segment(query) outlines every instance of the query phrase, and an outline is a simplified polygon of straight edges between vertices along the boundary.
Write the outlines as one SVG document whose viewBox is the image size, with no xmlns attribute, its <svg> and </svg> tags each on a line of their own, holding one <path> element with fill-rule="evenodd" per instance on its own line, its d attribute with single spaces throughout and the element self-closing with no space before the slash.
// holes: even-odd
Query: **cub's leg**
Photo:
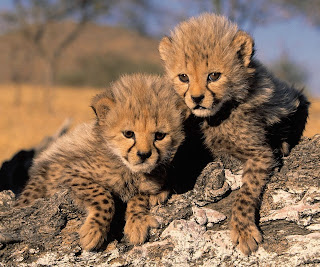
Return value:
<svg viewBox="0 0 320 267">
<path fill-rule="evenodd" d="M 260 201 L 260 196 L 272 169 L 274 161 L 272 152 L 268 150 L 265 150 L 258 153 L 253 157 L 247 160 L 245 164 L 242 178 L 243 184 L 237 195 L 232 208 L 231 227 L 231 238 L 234 243 L 235 244 L 239 243 L 239 247 L 242 252 L 247 255 L 257 250 L 258 244 L 262 242 L 262 236 L 255 223 L 256 219 L 255 217 Z"/>
<path fill-rule="evenodd" d="M 86 250 L 91 250 L 99 248 L 102 244 L 110 228 L 110 224 L 113 217 L 115 208 L 114 205 L 114 201 L 110 192 L 103 187 L 89 179 L 72 177 L 64 180 L 63 183 L 69 187 L 76 198 L 76 202 L 87 209 L 88 214 L 86 219 L 79 231 L 81 247 Z"/>
<path fill-rule="evenodd" d="M 149 228 L 154 227 L 158 227 L 159 223 L 153 216 L 149 214 L 149 196 L 147 195 L 138 194 L 128 201 L 127 205 L 126 214 L 126 223 L 124 229 L 124 233 L 128 239 L 130 243 L 135 244 L 142 244 L 146 240 L 148 233 Z"/>
<path fill-rule="evenodd" d="M 22 192 L 18 198 L 15 204 L 16 207 L 21 207 L 32 204 L 36 199 L 45 197 L 47 192 L 46 183 L 44 177 L 39 175 L 40 176 L 35 176 L 31 178 L 30 179 Z"/>
</svg>

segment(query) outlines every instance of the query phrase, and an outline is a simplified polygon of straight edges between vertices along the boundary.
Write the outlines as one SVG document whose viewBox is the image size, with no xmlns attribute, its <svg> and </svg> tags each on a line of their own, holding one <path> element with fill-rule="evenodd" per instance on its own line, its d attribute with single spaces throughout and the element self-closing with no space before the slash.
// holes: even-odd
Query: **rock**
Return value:
<svg viewBox="0 0 320 267">
<path fill-rule="evenodd" d="M 13 203 L 15 199 L 15 194 L 10 190 L 3 190 L 5 191 L 0 191 L 0 211 L 4 211 L 8 209 Z"/>
<path fill-rule="evenodd" d="M 22 209 L 12 208 L 14 194 L 10 191 L 0 192 L 0 262 L 0 266 L 221 266 L 304 266 L 318 266 L 320 259 L 320 152 L 320 134 L 310 139 L 304 138 L 283 161 L 283 167 L 272 176 L 263 196 L 260 214 L 260 227 L 264 234 L 264 241 L 255 254 L 244 256 L 233 246 L 229 236 L 228 225 L 232 201 L 241 182 L 241 171 L 237 162 L 233 165 L 231 160 L 226 164 L 219 159 L 207 166 L 197 180 L 194 190 L 181 194 L 172 196 L 165 205 L 158 205 L 150 210 L 161 221 L 161 227 L 150 231 L 149 241 L 140 246 L 129 245 L 121 235 L 122 229 L 116 229 L 116 225 L 124 225 L 120 221 L 121 217 L 116 219 L 103 247 L 98 252 L 86 252 L 81 249 L 77 232 L 86 214 L 77 208 L 67 190 L 59 192 L 49 199 L 39 199 L 34 205 Z"/>
<path fill-rule="evenodd" d="M 195 206 L 192 207 L 193 215 L 194 217 L 196 222 L 200 225 L 204 225 L 207 224 L 208 220 L 207 215 L 204 209 L 203 208 L 199 208 Z"/>
<path fill-rule="evenodd" d="M 203 206 L 209 203 L 218 201 L 230 190 L 230 186 L 226 181 L 225 171 L 222 163 L 218 161 L 219 162 L 213 162 L 208 164 L 203 170 L 201 174 L 198 178 L 196 182 L 193 190 L 194 196 L 195 201 L 198 206 Z"/>
<path fill-rule="evenodd" d="M 226 181 L 232 190 L 236 190 L 240 188 L 242 184 L 242 170 L 234 174 L 231 170 L 227 169 L 226 168 L 225 173 Z"/>
<path fill-rule="evenodd" d="M 205 210 L 208 221 L 208 223 L 218 223 L 225 220 L 227 218 L 226 215 L 223 214 L 215 210 L 210 209 L 208 208 L 204 208 Z"/>
<path fill-rule="evenodd" d="M 215 210 L 207 208 L 198 208 L 197 206 L 193 206 L 192 208 L 193 214 L 194 217 L 196 222 L 201 225 L 210 224 L 211 227 L 213 223 L 217 223 L 222 221 L 226 219 L 226 215 L 223 214 Z"/>
<path fill-rule="evenodd" d="M 269 214 L 261 218 L 260 222 L 285 219 L 283 220 L 293 221 L 300 225 L 309 226 L 314 216 L 320 213 L 320 202 L 314 202 L 319 200 L 320 194 L 320 190 L 312 187 L 308 189 L 303 198 L 299 201 L 294 201 L 292 204 L 288 199 L 283 208 L 269 211 Z M 283 192 L 284 198 L 283 199 L 289 198 L 289 200 L 296 198 L 293 193 Z M 279 196 L 277 191 L 277 195 L 274 196 L 274 199 Z"/>
</svg>

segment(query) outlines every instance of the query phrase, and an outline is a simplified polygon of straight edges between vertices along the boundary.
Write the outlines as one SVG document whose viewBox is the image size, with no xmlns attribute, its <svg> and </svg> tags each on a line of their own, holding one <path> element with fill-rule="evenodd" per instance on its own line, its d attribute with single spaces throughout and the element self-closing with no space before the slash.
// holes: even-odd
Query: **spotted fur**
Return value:
<svg viewBox="0 0 320 267">
<path fill-rule="evenodd" d="M 245 254 L 249 254 L 258 248 L 258 244 L 262 242 L 262 236 L 255 222 L 261 195 L 264 187 L 277 161 L 298 143 L 306 124 L 309 103 L 301 90 L 297 89 L 274 77 L 259 61 L 254 58 L 254 43 L 252 37 L 247 33 L 238 29 L 237 25 L 231 22 L 225 17 L 208 13 L 181 23 L 172 32 L 170 37 L 164 37 L 161 41 L 159 48 L 161 57 L 164 61 L 167 74 L 174 84 L 175 89 L 183 99 L 194 115 L 203 118 L 201 125 L 206 144 L 213 154 L 226 153 L 244 161 L 243 184 L 237 195 L 232 208 L 231 229 L 231 236 L 234 243 L 239 243 L 240 250 Z"/>
<path fill-rule="evenodd" d="M 95 122 L 81 125 L 72 132 L 60 138 L 35 160 L 30 171 L 30 180 L 17 202 L 19 206 L 31 204 L 35 199 L 50 196 L 63 187 L 70 189 L 77 203 L 86 209 L 87 217 L 79 232 L 81 246 L 87 250 L 92 250 L 100 247 L 109 229 L 115 210 L 113 195 L 120 197 L 124 202 L 128 202 L 126 217 L 125 234 L 130 242 L 134 244 L 143 243 L 147 236 L 149 227 L 157 227 L 157 220 L 147 213 L 149 206 L 166 200 L 168 192 L 164 187 L 166 166 L 172 159 L 178 147 L 184 139 L 182 124 L 185 117 L 184 104 L 168 82 L 157 76 L 137 75 L 123 77 L 104 92 L 96 96 L 93 100 L 92 105 L 97 117 Z"/>
</svg>

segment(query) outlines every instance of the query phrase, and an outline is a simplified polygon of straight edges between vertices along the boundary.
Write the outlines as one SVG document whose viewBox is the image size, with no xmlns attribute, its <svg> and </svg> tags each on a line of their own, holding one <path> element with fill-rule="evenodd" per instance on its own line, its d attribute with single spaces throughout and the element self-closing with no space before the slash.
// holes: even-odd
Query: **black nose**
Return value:
<svg viewBox="0 0 320 267">
<path fill-rule="evenodd" d="M 201 96 L 198 96 L 194 97 L 196 96 L 191 96 L 192 99 L 195 104 L 200 104 L 204 97 L 204 95 L 199 95 Z"/>
<path fill-rule="evenodd" d="M 148 153 L 138 151 L 137 154 L 140 158 L 140 159 L 144 161 L 151 156 L 152 152 L 151 151 L 147 152 Z"/>
</svg>

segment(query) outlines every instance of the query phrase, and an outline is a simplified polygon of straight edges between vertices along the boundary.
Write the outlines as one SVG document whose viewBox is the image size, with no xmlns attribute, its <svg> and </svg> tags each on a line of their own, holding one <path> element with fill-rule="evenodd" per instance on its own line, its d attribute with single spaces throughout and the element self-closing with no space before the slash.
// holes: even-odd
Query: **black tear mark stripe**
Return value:
<svg viewBox="0 0 320 267">
<path fill-rule="evenodd" d="M 211 94 L 214 99 L 216 98 L 216 93 L 213 92 L 208 86 L 207 84 L 206 87 L 206 88 Z"/>
<path fill-rule="evenodd" d="M 160 149 L 155 145 L 155 141 L 153 144 L 159 156 L 158 159 L 158 163 L 161 159 L 162 155 Z"/>
<path fill-rule="evenodd" d="M 184 97 L 185 98 L 188 91 L 189 91 L 190 87 L 190 83 L 189 82 L 187 90 L 185 91 L 183 95 Z"/>
<path fill-rule="evenodd" d="M 129 154 L 132 149 L 136 144 L 136 140 L 134 139 L 133 138 L 134 142 L 133 145 L 128 149 L 127 154 Z"/>
</svg>

